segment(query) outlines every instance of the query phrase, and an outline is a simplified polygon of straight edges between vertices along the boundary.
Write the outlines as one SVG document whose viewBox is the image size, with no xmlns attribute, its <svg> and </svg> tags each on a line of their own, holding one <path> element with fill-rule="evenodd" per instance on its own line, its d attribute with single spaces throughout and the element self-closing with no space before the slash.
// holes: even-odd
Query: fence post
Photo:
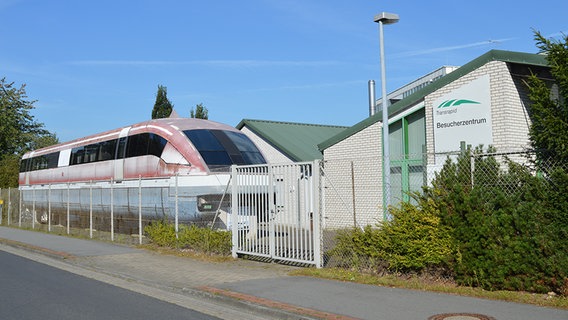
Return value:
<svg viewBox="0 0 568 320">
<path fill-rule="evenodd" d="M 236 166 L 232 164 L 231 169 L 231 181 L 233 182 L 232 189 L 231 207 L 232 235 L 232 257 L 237 259 L 238 255 L 237 253 L 238 247 L 238 238 L 239 240 L 238 233 L 238 196 L 237 189 L 238 183 L 236 183 L 237 179 L 237 173 Z"/>
<path fill-rule="evenodd" d="M 141 175 L 139 175 L 139 187 L 138 185 L 139 205 L 139 244 L 142 244 L 142 188 Z"/>
<path fill-rule="evenodd" d="M 470 158 L 470 177 L 472 189 L 474 187 L 475 181 L 475 166 L 476 156 L 473 151 L 472 153 L 471 151 Z"/>
<path fill-rule="evenodd" d="M 274 178 L 273 166 L 269 163 L 267 165 L 268 182 L 268 196 L 269 200 L 268 209 L 268 217 L 269 239 L 269 253 L 271 257 L 274 257 L 276 253 L 276 234 L 275 217 L 277 208 L 276 207 L 276 202 L 275 198 L 276 194 L 275 186 L 276 182 Z"/>
<path fill-rule="evenodd" d="M 70 234 L 70 183 L 67 183 L 67 200 L 66 223 L 66 228 L 67 234 Z"/>
<path fill-rule="evenodd" d="M 323 268 L 321 249 L 323 234 L 321 226 L 322 216 L 321 212 L 322 208 L 320 207 L 321 201 L 319 201 L 320 197 L 325 197 L 323 192 L 320 193 L 320 173 L 321 175 L 320 164 L 321 164 L 319 160 L 314 160 L 312 171 L 313 180 L 313 199 L 316 199 L 316 203 L 313 207 L 312 219 L 313 225 L 312 236 L 313 240 L 314 256 L 314 261 L 316 268 Z"/>
<path fill-rule="evenodd" d="M 351 162 L 351 180 L 352 196 L 353 216 L 353 220 L 354 226 L 352 227 L 356 228 L 357 227 L 356 210 L 356 206 L 355 189 L 355 185 L 354 168 L 354 164 L 352 160 Z"/>
<path fill-rule="evenodd" d="M 48 186 L 48 232 L 51 232 L 51 182 Z"/>
<path fill-rule="evenodd" d="M 18 225 L 21 229 L 22 212 L 22 190 L 19 190 L 19 220 Z"/>
<path fill-rule="evenodd" d="M 176 173 L 175 180 L 175 229 L 176 239 L 178 239 L 178 230 L 179 232 L 178 225 L 179 218 L 178 195 L 178 173 Z"/>
<path fill-rule="evenodd" d="M 113 186 L 114 181 L 112 177 L 110 181 L 110 223 L 111 241 L 114 241 L 114 205 Z"/>
<path fill-rule="evenodd" d="M 90 205 L 89 222 L 90 238 L 93 238 L 93 221 L 92 202 L 92 179 L 89 184 L 90 200 Z"/>
<path fill-rule="evenodd" d="M 8 191 L 8 210 L 7 214 L 8 224 L 9 226 L 11 223 L 11 189 L 9 186 Z"/>
<path fill-rule="evenodd" d="M 324 162 L 323 160 L 318 163 L 317 173 L 319 180 L 318 191 L 320 196 L 318 205 L 320 209 L 320 226 L 321 230 L 324 230 L 326 226 L 326 217 L 327 213 L 325 209 L 326 205 L 326 194 L 327 196 L 326 178 L 321 176 L 325 176 L 325 171 L 323 170 Z"/>
<path fill-rule="evenodd" d="M 32 188 L 32 229 L 35 229 L 35 221 L 36 217 L 35 208 L 35 184 Z"/>
<path fill-rule="evenodd" d="M 0 225 L 2 225 L 3 208 L 3 203 L 2 194 L 2 190 L 0 187 Z"/>
</svg>

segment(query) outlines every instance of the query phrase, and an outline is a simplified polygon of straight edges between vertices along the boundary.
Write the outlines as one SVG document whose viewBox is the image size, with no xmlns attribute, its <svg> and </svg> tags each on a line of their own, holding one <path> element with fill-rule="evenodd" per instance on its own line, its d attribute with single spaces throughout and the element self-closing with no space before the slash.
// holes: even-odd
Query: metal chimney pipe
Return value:
<svg viewBox="0 0 568 320">
<path fill-rule="evenodd" d="M 375 86 L 375 81 L 373 80 L 369 80 L 368 82 L 369 102 L 369 116 L 373 116 L 375 114 L 376 110 L 376 105 Z"/>
</svg>

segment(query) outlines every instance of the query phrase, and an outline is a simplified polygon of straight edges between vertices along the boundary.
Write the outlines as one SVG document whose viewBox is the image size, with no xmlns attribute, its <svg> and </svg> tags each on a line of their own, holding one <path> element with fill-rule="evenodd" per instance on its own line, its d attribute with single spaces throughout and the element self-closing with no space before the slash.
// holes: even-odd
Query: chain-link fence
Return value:
<svg viewBox="0 0 568 320">
<path fill-rule="evenodd" d="M 182 191 L 177 192 L 172 186 L 146 186 L 135 180 L 105 188 L 93 184 L 26 187 L 22 189 L 0 189 L 1 211 L 0 224 L 64 234 L 74 234 L 99 239 L 136 243 L 144 243 L 144 227 L 153 221 L 168 221 L 172 223 L 196 223 L 210 227 L 213 220 L 218 222 L 214 227 L 227 229 L 227 223 L 231 210 L 231 193 L 228 184 L 219 183 L 214 196 L 207 199 L 184 197 Z M 534 152 L 481 152 L 462 150 L 462 151 L 433 154 L 410 155 L 390 159 L 390 206 L 399 207 L 402 202 L 416 203 L 413 194 L 421 194 L 424 187 L 436 188 L 449 183 L 457 183 L 470 188 L 484 187 L 488 196 L 494 195 L 513 194 L 523 188 L 523 175 L 546 178 L 552 169 L 560 167 L 557 163 L 538 161 Z M 327 255 L 337 244 L 339 233 L 355 229 L 362 229 L 366 226 L 379 227 L 382 221 L 389 218 L 385 205 L 382 171 L 382 158 L 329 159 L 320 162 L 320 170 L 314 170 L 314 175 L 319 171 L 319 199 L 308 200 L 319 206 L 321 217 L 320 240 L 324 266 L 337 265 Z M 199 218 L 191 215 L 197 212 L 194 208 L 200 208 Z M 349 265 L 350 261 L 342 261 L 341 265 Z M 284 191 L 291 192 L 293 185 Z"/>
<path fill-rule="evenodd" d="M 217 213 L 230 207 L 230 194 L 221 203 L 220 199 L 226 186 L 221 183 L 216 187 L 213 195 L 191 196 L 187 187 L 178 187 L 171 183 L 159 186 L 155 181 L 133 180 L 120 183 L 108 182 L 92 182 L 69 184 L 27 186 L 19 189 L 9 188 L 0 190 L 1 215 L 0 224 L 60 234 L 66 234 L 125 243 L 141 244 L 146 242 L 144 228 L 154 221 L 166 221 L 176 226 L 177 231 L 179 224 L 193 224 L 210 227 L 215 222 L 217 228 L 226 228 L 220 219 L 215 219 Z"/>
<path fill-rule="evenodd" d="M 526 196 L 520 193 L 525 192 L 526 183 L 532 183 L 525 177 L 540 177 L 545 180 L 552 170 L 567 170 L 568 166 L 550 160 L 544 161 L 533 151 L 494 152 L 490 150 L 465 150 L 432 154 L 407 155 L 399 158 L 390 158 L 390 207 L 400 208 L 402 203 L 417 204 L 417 196 L 424 194 L 424 188 L 439 189 L 458 184 L 464 190 L 477 189 L 477 195 L 486 197 L 487 202 L 496 197 L 511 197 L 510 205 L 516 205 L 515 199 Z M 390 217 L 384 205 L 385 201 L 383 191 L 387 186 L 383 185 L 382 170 L 382 159 L 378 158 L 326 160 L 322 165 L 323 210 L 322 223 L 322 246 L 326 266 L 349 266 L 355 262 L 350 260 L 354 256 L 338 257 L 336 248 L 340 236 L 355 228 L 361 230 L 366 226 L 379 229 L 381 222 Z M 548 189 L 536 189 L 542 197 Z"/>
<path fill-rule="evenodd" d="M 0 225 L 7 225 L 18 224 L 20 217 L 19 205 L 20 201 L 20 194 L 18 189 L 12 188 L 5 188 L 0 190 Z"/>
</svg>

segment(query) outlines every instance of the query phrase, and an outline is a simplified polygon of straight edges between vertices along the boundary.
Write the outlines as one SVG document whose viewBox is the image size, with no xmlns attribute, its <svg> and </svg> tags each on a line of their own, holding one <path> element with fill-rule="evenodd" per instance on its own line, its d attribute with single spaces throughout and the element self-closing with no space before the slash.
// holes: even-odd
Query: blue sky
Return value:
<svg viewBox="0 0 568 320">
<path fill-rule="evenodd" d="M 545 36 L 559 38 L 568 32 L 568 3 L 564 0 L 520 1 L 472 1 L 450 0 L 423 1 L 257 0 L 178 1 L 174 0 L 149 1 L 104 0 L 90 1 L 0 0 L 0 76 L 18 85 L 25 84 L 29 99 L 36 100 L 34 118 L 64 141 L 150 119 L 158 85 L 166 85 L 169 97 L 180 116 L 189 116 L 190 109 L 201 103 L 208 109 L 210 119 L 236 126 L 243 118 L 351 126 L 368 116 L 367 81 L 375 78 L 380 93 L 380 70 L 378 26 L 372 18 L 381 11 L 399 13 L 400 22 L 385 27 L 385 38 L 388 92 L 444 65 L 460 66 L 492 49 L 537 53 L 532 30 L 538 30 Z"/>
</svg>

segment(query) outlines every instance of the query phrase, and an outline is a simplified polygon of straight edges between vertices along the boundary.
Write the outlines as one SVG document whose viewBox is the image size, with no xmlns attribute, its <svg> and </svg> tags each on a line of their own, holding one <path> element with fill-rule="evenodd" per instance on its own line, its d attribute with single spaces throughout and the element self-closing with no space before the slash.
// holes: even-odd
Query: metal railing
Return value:
<svg viewBox="0 0 568 320">
<path fill-rule="evenodd" d="M 245 166 L 232 166 L 232 212 L 237 214 L 237 222 L 232 221 L 231 226 L 233 241 L 233 256 L 243 254 L 296 263 L 309 264 L 321 267 L 321 261 L 319 229 L 320 220 L 319 201 L 319 179 L 320 173 L 318 160 L 317 162 L 271 165 Z"/>
<path fill-rule="evenodd" d="M 0 199 L 3 203 L 0 218 L 0 224 L 62 234 L 70 234 L 106 240 L 141 244 L 145 242 L 144 227 L 154 221 L 166 221 L 174 224 L 177 232 L 179 223 L 193 223 L 208 226 L 211 219 L 196 221 L 194 215 L 197 205 L 196 197 L 188 197 L 183 187 L 168 182 L 158 183 L 148 186 L 143 178 L 119 183 L 112 181 L 30 186 L 18 189 L 12 188 L 0 189 Z M 202 214 L 212 218 L 215 214 L 214 208 Z M 219 190 L 225 189 L 225 185 L 219 184 Z M 173 178 L 177 183 L 177 177 Z"/>
</svg>

